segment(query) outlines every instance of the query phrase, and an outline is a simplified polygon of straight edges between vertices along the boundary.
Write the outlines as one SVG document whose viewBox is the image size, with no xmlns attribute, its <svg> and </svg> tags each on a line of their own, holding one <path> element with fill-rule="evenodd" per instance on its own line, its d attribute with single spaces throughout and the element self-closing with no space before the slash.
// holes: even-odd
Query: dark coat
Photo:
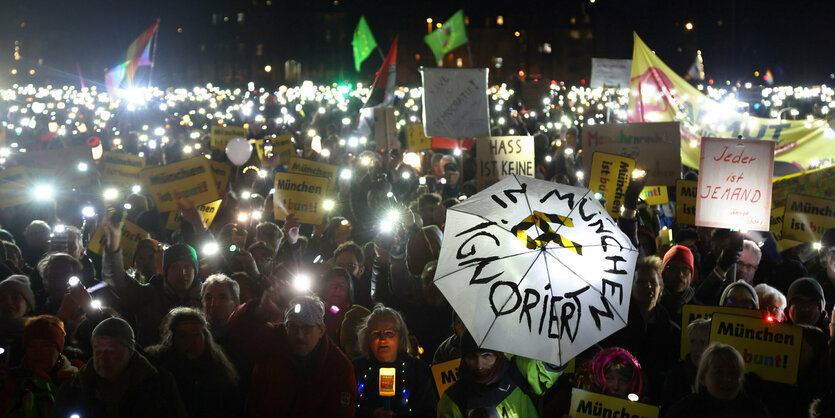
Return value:
<svg viewBox="0 0 835 418">
<path fill-rule="evenodd" d="M 670 408 L 664 417 L 687 418 L 701 418 L 705 417 L 720 418 L 768 418 L 772 415 L 761 402 L 742 393 L 739 394 L 736 399 L 729 401 L 723 401 L 715 399 L 705 393 L 691 394 Z"/>
<path fill-rule="evenodd" d="M 397 369 L 395 395 L 390 401 L 391 410 L 399 417 L 435 417 L 438 400 L 436 394 L 430 369 L 426 363 L 407 354 L 402 352 L 395 363 L 381 363 L 376 360 L 369 360 L 363 357 L 354 358 L 353 364 L 357 377 L 358 409 L 357 418 L 372 417 L 375 409 L 383 407 L 383 398 L 379 396 L 379 368 L 384 367 L 393 367 Z"/>
</svg>

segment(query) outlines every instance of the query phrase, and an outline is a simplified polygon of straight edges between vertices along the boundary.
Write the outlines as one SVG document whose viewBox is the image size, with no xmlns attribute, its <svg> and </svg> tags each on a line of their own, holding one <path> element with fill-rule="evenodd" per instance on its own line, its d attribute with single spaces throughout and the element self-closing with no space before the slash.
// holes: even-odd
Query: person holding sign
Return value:
<svg viewBox="0 0 835 418">
<path fill-rule="evenodd" d="M 421 417 L 434 417 L 437 401 L 431 371 L 425 363 L 409 354 L 409 331 L 400 313 L 393 309 L 377 304 L 358 332 L 358 336 L 362 355 L 352 360 L 357 378 L 358 410 L 357 417 L 362 418 Z M 396 373 L 394 396 L 385 401 L 379 390 L 380 368 L 394 368 Z"/>
<path fill-rule="evenodd" d="M 442 418 L 452 418 L 476 416 L 527 417 L 535 417 L 539 416 L 535 400 L 554 384 L 561 373 L 561 368 L 539 361 L 518 356 L 508 357 L 502 352 L 480 348 L 470 333 L 466 330 L 461 338 L 460 348 L 462 359 L 459 368 L 461 377 L 445 391 L 439 403 L 437 417 Z"/>
<path fill-rule="evenodd" d="M 742 391 L 744 364 L 743 358 L 735 348 L 726 344 L 714 343 L 704 353 L 696 376 L 697 393 L 689 395 L 671 408 L 665 416 L 682 418 L 693 417 L 741 417 L 762 418 L 771 416 L 768 410 L 760 401 L 745 395 Z"/>
</svg>

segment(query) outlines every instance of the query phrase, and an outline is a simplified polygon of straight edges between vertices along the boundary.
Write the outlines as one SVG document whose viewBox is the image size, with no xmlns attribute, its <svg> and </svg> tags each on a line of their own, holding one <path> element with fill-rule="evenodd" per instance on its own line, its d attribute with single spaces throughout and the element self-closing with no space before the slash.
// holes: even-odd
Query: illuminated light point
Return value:
<svg viewBox="0 0 835 418">
<path fill-rule="evenodd" d="M 82 215 L 87 218 L 91 218 L 91 217 L 95 216 L 95 209 L 91 206 L 85 206 L 82 210 Z"/>
<path fill-rule="evenodd" d="M 51 200 L 54 196 L 55 192 L 53 186 L 45 184 L 35 186 L 33 190 L 34 197 L 38 200 Z"/>
<path fill-rule="evenodd" d="M 545 161 L 548 163 L 552 162 L 552 157 L 549 155 L 548 154 L 545 158 Z"/>
<path fill-rule="evenodd" d="M 819 242 L 815 242 L 814 244 L 813 242 L 813 247 L 815 250 L 819 250 L 822 249 L 822 244 Z"/>
<path fill-rule="evenodd" d="M 520 37 L 521 35 L 522 34 L 518 31 L 515 31 L 514 34 L 515 37 Z"/>
<path fill-rule="evenodd" d="M 69 278 L 67 282 L 69 286 L 73 287 L 77 286 L 80 282 L 80 280 L 77 276 L 73 276 Z"/>
<path fill-rule="evenodd" d="M 270 65 L 266 65 L 264 68 L 264 71 L 268 73 L 271 72 L 272 68 Z"/>
<path fill-rule="evenodd" d="M 340 310 L 337 306 L 333 305 L 328 309 L 334 314 L 338 314 Z"/>
<path fill-rule="evenodd" d="M 688 31 L 693 29 L 694 27 L 693 23 L 691 22 L 687 22 L 685 25 L 685 29 L 688 30 Z"/>
<path fill-rule="evenodd" d="M 249 219 L 249 214 L 245 212 L 242 212 L 238 214 L 237 219 L 238 222 L 247 222 Z"/>
<path fill-rule="evenodd" d="M 242 191 L 241 196 L 242 199 L 246 200 L 250 199 L 251 195 L 251 192 L 247 190 L 243 190 L 245 191 Z"/>
<path fill-rule="evenodd" d="M 293 281 L 293 286 L 297 292 L 306 292 L 310 289 L 311 285 L 311 280 L 308 276 L 304 275 L 297 275 Z M 298 304 L 295 309 L 299 312 L 301 308 Z"/>
<path fill-rule="evenodd" d="M 350 180 L 352 177 L 352 171 L 348 169 L 343 169 L 340 174 L 340 178 L 344 180 Z"/>
<path fill-rule="evenodd" d="M 455 148 L 453 152 L 454 155 L 457 156 L 461 156 L 462 152 L 460 148 Z"/>
<path fill-rule="evenodd" d="M 324 210 L 328 211 L 332 210 L 335 206 L 335 202 L 334 201 L 330 199 L 326 199 L 325 201 L 324 199 L 323 206 Z"/>
<path fill-rule="evenodd" d="M 774 318 L 770 315 L 766 317 L 766 320 L 769 322 L 774 322 Z"/>
<path fill-rule="evenodd" d="M 262 178 L 266 178 L 268 174 L 266 170 L 259 170 L 258 173 L 258 177 Z"/>
<path fill-rule="evenodd" d="M 218 252 L 219 248 L 218 244 L 215 242 L 211 242 L 206 244 L 205 244 L 203 248 L 203 253 L 206 255 L 210 256 L 215 254 Z"/>
<path fill-rule="evenodd" d="M 77 166 L 77 170 L 82 172 L 86 172 L 88 168 L 88 166 L 86 163 L 82 162 L 79 162 Z"/>
<path fill-rule="evenodd" d="M 136 194 L 140 193 L 141 189 L 141 186 L 139 185 L 133 185 L 131 189 L 132 193 Z"/>
<path fill-rule="evenodd" d="M 584 174 L 582 170 L 578 170 L 576 173 L 576 176 L 578 180 L 582 181 L 584 178 Z"/>
<path fill-rule="evenodd" d="M 91 306 L 93 309 L 100 310 L 102 307 L 102 302 L 100 301 L 101 300 L 95 299 L 91 301 Z"/>
<path fill-rule="evenodd" d="M 125 203 L 123 206 L 125 210 L 131 210 L 132 208 L 132 204 L 130 203 Z"/>
<path fill-rule="evenodd" d="M 638 395 L 634 393 L 631 393 L 627 395 L 627 399 L 630 401 L 635 402 L 637 402 L 639 399 Z"/>
<path fill-rule="evenodd" d="M 105 190 L 104 189 L 103 196 L 104 200 L 107 201 L 111 201 L 117 199 L 119 195 L 118 190 L 114 188 L 109 188 Z"/>
</svg>

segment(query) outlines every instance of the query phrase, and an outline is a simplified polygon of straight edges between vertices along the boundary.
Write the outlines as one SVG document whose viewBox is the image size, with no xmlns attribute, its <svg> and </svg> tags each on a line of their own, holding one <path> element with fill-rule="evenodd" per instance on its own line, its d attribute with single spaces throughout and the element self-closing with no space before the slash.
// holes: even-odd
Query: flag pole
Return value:
<svg viewBox="0 0 835 418">
<path fill-rule="evenodd" d="M 380 55 L 381 59 L 384 61 L 385 61 L 385 56 L 382 51 L 379 45 L 379 43 L 376 48 L 376 49 Z"/>
<path fill-rule="evenodd" d="M 157 42 L 159 31 L 159 26 L 160 18 L 158 18 L 156 24 L 157 24 L 157 28 L 154 34 L 152 49 L 151 56 L 151 62 L 149 76 L 148 85 L 149 89 L 151 87 L 155 58 L 157 47 Z"/>
</svg>

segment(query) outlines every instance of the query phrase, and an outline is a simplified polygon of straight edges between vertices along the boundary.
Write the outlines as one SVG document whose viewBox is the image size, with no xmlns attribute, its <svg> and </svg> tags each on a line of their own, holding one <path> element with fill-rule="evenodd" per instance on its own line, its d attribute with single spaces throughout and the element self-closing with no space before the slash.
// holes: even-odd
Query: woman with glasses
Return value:
<svg viewBox="0 0 835 418">
<path fill-rule="evenodd" d="M 393 309 L 377 304 L 358 332 L 358 336 L 362 355 L 353 361 L 358 384 L 358 417 L 434 417 L 437 401 L 430 370 L 427 364 L 409 354 L 409 331 L 400 313 Z M 388 397 L 380 396 L 380 368 L 387 369 L 394 369 L 394 396 Z"/>
</svg>

